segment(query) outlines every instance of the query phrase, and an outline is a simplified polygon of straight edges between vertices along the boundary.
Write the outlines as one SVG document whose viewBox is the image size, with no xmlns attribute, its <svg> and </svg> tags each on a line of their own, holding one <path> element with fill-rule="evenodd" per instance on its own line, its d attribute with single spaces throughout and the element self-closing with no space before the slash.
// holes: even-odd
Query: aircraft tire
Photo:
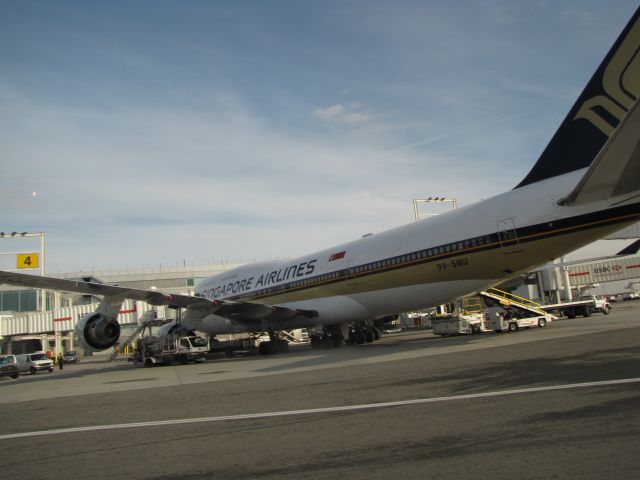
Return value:
<svg viewBox="0 0 640 480">
<path fill-rule="evenodd" d="M 361 330 L 357 330 L 354 332 L 353 339 L 354 343 L 358 345 L 364 344 L 366 341 L 365 335 L 363 331 Z"/>
<path fill-rule="evenodd" d="M 375 336 L 371 328 L 366 328 L 364 331 L 364 335 L 366 343 L 371 343 L 375 341 Z"/>
<path fill-rule="evenodd" d="M 289 350 L 289 343 L 285 340 L 280 340 L 276 342 L 276 353 L 287 353 Z"/>
<path fill-rule="evenodd" d="M 372 330 L 374 335 L 374 340 L 376 340 L 376 341 L 380 339 L 382 335 L 380 329 L 375 326 L 371 327 Z"/>
</svg>

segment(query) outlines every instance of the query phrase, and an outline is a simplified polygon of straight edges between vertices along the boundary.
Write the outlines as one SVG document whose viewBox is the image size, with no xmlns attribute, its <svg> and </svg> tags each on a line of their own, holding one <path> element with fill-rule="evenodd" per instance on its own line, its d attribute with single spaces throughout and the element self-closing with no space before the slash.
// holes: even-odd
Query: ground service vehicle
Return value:
<svg viewBox="0 0 640 480">
<path fill-rule="evenodd" d="M 14 379 L 19 378 L 20 374 L 16 358 L 14 355 L 0 355 L 0 377 L 4 376 L 8 376 Z"/>
<path fill-rule="evenodd" d="M 611 306 L 608 300 L 601 296 L 597 295 L 583 296 L 579 300 L 570 302 L 555 304 L 543 305 L 538 308 L 547 312 L 565 316 L 569 318 L 574 318 L 580 315 L 587 317 L 591 316 L 595 312 L 602 312 L 603 314 L 607 314 L 611 311 Z"/>
<path fill-rule="evenodd" d="M 434 317 L 431 318 L 432 329 L 434 334 L 444 336 L 473 334 L 485 331 L 484 323 L 485 317 L 483 313 L 472 313 L 468 314 L 459 314 Z"/>
<path fill-rule="evenodd" d="M 199 362 L 205 359 L 208 351 L 207 341 L 197 335 L 180 337 L 178 336 L 170 335 L 168 336 L 147 336 L 137 340 L 136 345 L 136 350 L 132 358 L 135 364 L 141 364 L 146 367 L 150 367 L 157 364 L 166 365 L 178 362 L 182 364 L 186 364 L 190 362 Z"/>
<path fill-rule="evenodd" d="M 434 334 L 444 336 L 473 334 L 488 331 L 487 326 L 488 317 L 486 316 L 480 300 L 477 296 L 470 296 L 452 303 L 440 305 L 435 308 L 435 313 L 430 316 L 431 324 Z"/>
<path fill-rule="evenodd" d="M 34 353 L 30 354 L 22 354 L 16 356 L 19 372 L 28 372 L 32 374 L 41 371 L 48 371 L 50 374 L 54 369 L 54 365 L 52 360 L 47 357 L 45 353 Z"/>
<path fill-rule="evenodd" d="M 549 315 L 527 316 L 523 313 L 518 311 L 512 311 L 508 310 L 503 314 L 496 315 L 492 320 L 494 332 L 500 333 L 506 331 L 513 332 L 522 328 L 545 327 L 548 323 L 552 321 L 553 317 Z"/>
</svg>

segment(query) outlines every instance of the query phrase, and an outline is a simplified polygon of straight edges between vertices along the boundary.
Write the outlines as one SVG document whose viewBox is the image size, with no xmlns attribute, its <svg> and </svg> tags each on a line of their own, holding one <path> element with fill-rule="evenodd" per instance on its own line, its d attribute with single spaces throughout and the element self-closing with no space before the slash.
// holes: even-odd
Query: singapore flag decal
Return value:
<svg viewBox="0 0 640 480">
<path fill-rule="evenodd" d="M 342 259 L 345 257 L 346 253 L 346 251 L 342 251 L 342 252 L 335 253 L 330 256 L 329 258 L 329 262 L 337 260 Z"/>
</svg>

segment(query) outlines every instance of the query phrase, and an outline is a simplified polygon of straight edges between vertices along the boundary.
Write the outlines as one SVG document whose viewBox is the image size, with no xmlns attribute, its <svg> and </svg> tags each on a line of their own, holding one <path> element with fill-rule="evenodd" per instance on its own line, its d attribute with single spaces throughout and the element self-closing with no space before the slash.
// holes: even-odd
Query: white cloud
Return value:
<svg viewBox="0 0 640 480">
<path fill-rule="evenodd" d="M 347 110 L 345 106 L 341 104 L 338 104 L 327 107 L 317 109 L 312 113 L 317 117 L 323 120 L 328 121 L 334 120 L 339 118 L 344 115 Z"/>
<path fill-rule="evenodd" d="M 281 132 L 252 114 L 241 102 L 228 100 L 224 110 L 205 113 L 161 107 L 146 108 L 115 105 L 109 110 L 94 110 L 31 102 L 15 93 L 4 105 L 12 124 L 0 121 L 6 132 L 0 136 L 11 161 L 4 165 L 0 213 L 9 228 L 47 232 L 50 268 L 61 271 L 76 266 L 123 266 L 158 262 L 199 261 L 242 258 L 246 260 L 302 254 L 412 221 L 412 198 L 426 195 L 463 195 L 462 204 L 499 187 L 486 181 L 478 191 L 473 175 L 459 179 L 454 190 L 449 184 L 444 160 L 423 152 L 407 151 L 385 154 L 385 129 L 380 130 L 376 143 L 348 137 L 328 139 L 320 134 L 299 137 Z M 346 109 L 333 108 L 345 123 L 351 113 Z M 37 199 L 30 197 L 33 190 L 38 191 Z"/>
<path fill-rule="evenodd" d="M 371 122 L 374 120 L 374 115 L 361 112 L 350 112 L 350 113 L 343 114 L 341 118 L 344 123 L 351 125 L 363 124 Z"/>
<path fill-rule="evenodd" d="M 313 111 L 314 116 L 326 122 L 337 122 L 349 125 L 360 125 L 370 123 L 374 121 L 376 115 L 360 111 L 360 105 L 354 102 L 348 105 L 341 104 L 337 104 L 326 107 L 320 107 Z"/>
</svg>

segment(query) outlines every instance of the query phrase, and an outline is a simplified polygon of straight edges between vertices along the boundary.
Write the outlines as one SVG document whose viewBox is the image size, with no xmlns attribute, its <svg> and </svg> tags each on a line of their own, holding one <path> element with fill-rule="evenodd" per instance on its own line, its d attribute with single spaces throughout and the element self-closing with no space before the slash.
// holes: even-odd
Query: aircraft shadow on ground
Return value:
<svg viewBox="0 0 640 480">
<path fill-rule="evenodd" d="M 592 351 L 587 355 L 567 355 L 539 356 L 531 358 L 485 363 L 472 368 L 467 367 L 450 370 L 443 369 L 432 373 L 427 377 L 416 377 L 396 382 L 391 382 L 385 385 L 391 387 L 446 382 L 455 382 L 457 386 L 455 394 L 463 394 L 481 391 L 493 391 L 538 386 L 601 381 L 637 377 L 639 372 L 636 359 L 639 352 L 638 347 L 627 347 L 611 350 Z"/>
<path fill-rule="evenodd" d="M 302 359 L 296 362 L 289 362 L 285 364 L 267 367 L 257 370 L 266 373 L 270 373 L 301 368 L 316 367 L 324 365 L 328 367 L 339 362 L 380 357 L 398 353 L 408 353 L 428 348 L 432 351 L 454 346 L 479 342 L 482 336 L 476 335 L 463 335 L 454 337 L 445 338 L 430 336 L 416 337 L 409 337 L 394 343 L 383 342 L 392 337 L 383 337 L 382 341 L 369 344 L 357 345 L 345 345 L 337 349 L 330 349 L 306 350 L 302 352 Z"/>
</svg>

